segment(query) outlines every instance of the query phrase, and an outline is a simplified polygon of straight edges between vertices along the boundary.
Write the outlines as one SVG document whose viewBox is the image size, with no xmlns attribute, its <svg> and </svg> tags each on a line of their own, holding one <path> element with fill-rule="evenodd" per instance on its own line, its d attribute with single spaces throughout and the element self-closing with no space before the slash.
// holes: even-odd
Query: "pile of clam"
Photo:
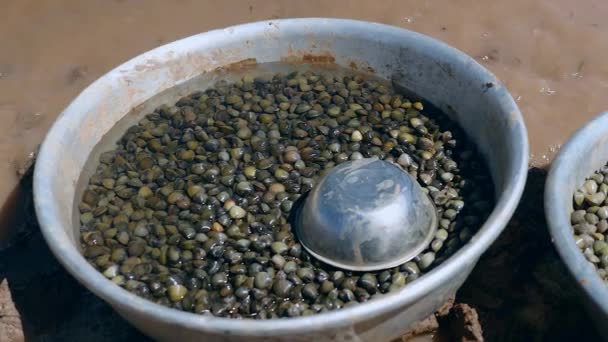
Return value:
<svg viewBox="0 0 608 342">
<path fill-rule="evenodd" d="M 608 164 L 587 179 L 581 188 L 576 191 L 573 197 L 574 210 L 571 216 L 571 221 L 577 246 L 582 250 L 584 255 L 589 262 L 594 265 L 598 273 L 606 283 L 608 281 L 608 244 L 606 240 L 608 228 Z"/>
<path fill-rule="evenodd" d="M 475 150 L 458 127 L 440 113 L 425 114 L 422 103 L 409 101 L 383 82 L 358 75 L 340 76 L 308 72 L 265 77 L 246 76 L 234 84 L 220 82 L 213 88 L 191 94 L 172 105 L 163 105 L 129 128 L 113 150 L 102 154 L 99 163 L 84 192 L 80 206 L 82 251 L 89 262 L 113 282 L 138 295 L 160 304 L 186 311 L 225 317 L 262 319 L 310 315 L 359 303 L 401 288 L 450 256 L 475 233 L 492 209 L 493 191 L 489 173 Z M 337 269 L 317 261 L 306 252 L 294 237 L 290 223 L 290 213 L 299 197 L 312 189 L 319 175 L 342 162 L 371 157 L 395 162 L 416 178 L 435 203 L 439 217 L 439 227 L 429 247 L 413 260 L 397 267 L 376 272 L 360 273 Z M 601 224 L 599 213 L 601 207 L 593 213 Z"/>
</svg>

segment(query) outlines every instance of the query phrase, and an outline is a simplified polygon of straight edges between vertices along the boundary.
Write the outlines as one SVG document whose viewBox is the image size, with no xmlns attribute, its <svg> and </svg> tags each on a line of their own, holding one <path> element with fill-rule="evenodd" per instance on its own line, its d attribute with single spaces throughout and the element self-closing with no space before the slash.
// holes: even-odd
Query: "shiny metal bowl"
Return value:
<svg viewBox="0 0 608 342">
<path fill-rule="evenodd" d="M 373 158 L 367 158 L 346 162 L 336 166 L 318 180 L 316 185 L 305 198 L 302 205 L 295 211 L 294 230 L 302 246 L 318 259 L 330 265 L 344 269 L 358 271 L 366 271 L 386 269 L 401 265 L 410 260 L 428 247 L 437 229 L 437 211 L 432 201 L 413 177 L 396 164 Z"/>
</svg>

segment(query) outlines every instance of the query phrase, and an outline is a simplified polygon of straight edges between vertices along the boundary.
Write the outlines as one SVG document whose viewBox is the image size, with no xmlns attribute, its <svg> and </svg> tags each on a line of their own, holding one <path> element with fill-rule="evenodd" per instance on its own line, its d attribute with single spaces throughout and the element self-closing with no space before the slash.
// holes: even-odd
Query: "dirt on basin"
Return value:
<svg viewBox="0 0 608 342">
<path fill-rule="evenodd" d="M 593 116 L 607 108 L 608 66 L 604 61 L 608 58 L 608 6 L 603 0 L 501 0 L 480 2 L 475 0 L 299 1 L 227 0 L 220 2 L 209 0 L 101 0 L 79 1 L 3 0 L 0 14 L 0 119 L 0 230 L 0 311 L 0 341 L 39 340 L 57 341 L 85 339 L 95 341 L 139 339 L 143 337 L 114 313 L 109 307 L 76 283 L 51 256 L 39 233 L 31 204 L 31 175 L 26 172 L 45 133 L 62 109 L 88 84 L 115 66 L 140 53 L 173 40 L 211 29 L 261 19 L 320 16 L 351 18 L 381 22 L 410 29 L 436 37 L 466 52 L 495 73 L 512 93 L 524 114 L 530 135 L 533 166 L 545 166 L 570 134 Z M 581 310 L 577 294 L 572 292 L 565 271 L 549 241 L 543 217 L 541 191 L 545 173 L 536 169 L 531 172 L 527 191 L 521 206 L 506 231 L 481 261 L 453 303 L 420 324 L 405 338 L 418 341 L 443 340 L 477 341 L 483 336 L 490 341 L 544 341 L 565 339 L 598 340 Z"/>
</svg>

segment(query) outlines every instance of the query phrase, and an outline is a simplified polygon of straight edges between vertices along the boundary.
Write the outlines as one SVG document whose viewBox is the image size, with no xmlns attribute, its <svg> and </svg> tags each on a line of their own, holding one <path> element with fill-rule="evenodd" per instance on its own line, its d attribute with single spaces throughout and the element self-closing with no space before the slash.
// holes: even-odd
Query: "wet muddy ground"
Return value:
<svg viewBox="0 0 608 342">
<path fill-rule="evenodd" d="M 115 66 L 138 54 L 170 41 L 215 28 L 262 19 L 319 16 L 352 18 L 381 22 L 414 30 L 436 37 L 466 52 L 497 74 L 518 101 L 529 130 L 533 166 L 545 166 L 568 136 L 590 118 L 608 108 L 608 100 L 605 95 L 608 85 L 608 22 L 608 6 L 601 0 L 546 0 L 478 1 L 472 0 L 300 1 L 179 0 L 171 1 L 149 0 L 65 0 L 49 1 L 27 0 L 3 0 L 0 12 L 0 116 L 0 243 L 18 241 L 0 253 L 0 338 L 4 340 L 2 320 L 21 323 L 22 328 L 13 329 L 17 336 L 24 330 L 28 339 L 42 336 L 55 341 L 72 334 L 103 340 L 114 329 L 104 329 L 104 325 L 117 326 L 125 338 L 136 333 L 95 297 L 78 286 L 49 255 L 39 234 L 29 201 L 28 178 L 19 187 L 19 181 L 43 136 L 62 109 L 88 84 Z M 556 281 L 562 281 L 566 273 L 550 245 L 542 217 L 542 199 L 530 192 L 523 201 L 530 204 L 524 215 L 516 216 L 493 250 L 486 255 L 457 299 L 476 309 L 486 338 L 493 341 L 519 333 L 531 340 L 544 340 L 559 332 L 587 332 L 588 328 L 566 329 L 581 318 L 575 297 L 567 291 L 553 291 Z M 451 315 L 441 316 L 437 322 L 444 330 L 467 315 L 458 306 Z M 542 171 L 533 171 L 536 186 L 542 183 Z M 10 288 L 12 299 L 6 296 L 6 285 Z M 567 281 L 561 288 L 569 289 Z M 497 283 L 486 283 L 489 278 Z M 561 322 L 566 315 L 571 319 Z"/>
</svg>

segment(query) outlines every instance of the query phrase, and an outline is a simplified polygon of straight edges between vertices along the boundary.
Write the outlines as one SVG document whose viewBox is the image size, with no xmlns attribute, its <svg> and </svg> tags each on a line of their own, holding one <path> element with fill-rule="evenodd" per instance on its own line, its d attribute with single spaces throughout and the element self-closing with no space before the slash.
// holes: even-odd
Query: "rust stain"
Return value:
<svg viewBox="0 0 608 342">
<path fill-rule="evenodd" d="M 134 78 L 141 73 L 148 73 L 167 69 L 169 77 L 165 80 L 161 80 L 174 83 L 179 80 L 190 77 L 195 76 L 200 73 L 213 70 L 226 61 L 235 58 L 240 52 L 238 49 L 228 50 L 217 49 L 208 54 L 200 53 L 188 53 L 185 57 L 186 63 L 183 58 L 175 57 L 176 53 L 172 51 L 167 52 L 165 56 L 160 57 L 156 56 L 146 59 L 143 64 L 136 65 L 133 69 L 125 71 Z"/>
<path fill-rule="evenodd" d="M 348 66 L 351 70 L 358 71 L 362 71 L 369 74 L 373 74 L 376 72 L 374 68 L 370 66 L 367 62 L 363 61 L 355 60 L 350 60 L 349 64 L 348 62 Z"/>
<path fill-rule="evenodd" d="M 314 55 L 312 54 L 305 54 L 301 57 L 304 62 L 318 64 L 331 64 L 335 63 L 335 58 L 333 55 L 329 54 Z"/>
<path fill-rule="evenodd" d="M 138 104 L 132 107 L 127 114 L 128 115 L 133 116 L 137 116 L 142 111 L 145 106 L 145 101 L 143 102 Z"/>
<path fill-rule="evenodd" d="M 302 61 L 302 59 L 298 57 L 294 56 L 285 56 L 280 58 L 281 62 L 290 63 L 301 63 Z"/>
<path fill-rule="evenodd" d="M 294 56 L 298 55 L 297 49 L 296 51 L 291 43 L 290 45 L 289 43 L 287 51 L 287 56 Z"/>
<path fill-rule="evenodd" d="M 286 55 L 281 57 L 280 62 L 293 63 L 323 64 L 330 65 L 336 65 L 336 59 L 334 55 L 330 50 L 322 51 L 318 51 L 313 52 L 312 49 L 300 50 L 296 49 L 290 44 L 288 47 Z M 314 42 L 309 45 L 316 45 Z"/>
<path fill-rule="evenodd" d="M 237 61 L 243 59 L 242 52 L 240 48 L 233 48 L 229 49 L 223 48 L 218 48 L 211 51 L 210 55 L 212 60 L 216 63 L 216 66 L 223 65 L 229 63 L 233 61 Z"/>
<path fill-rule="evenodd" d="M 318 64 L 335 65 L 336 59 L 334 55 L 328 52 L 318 53 L 320 54 L 313 54 L 309 52 L 305 52 L 294 50 L 290 47 L 289 47 L 287 56 L 283 56 L 280 60 L 287 63 L 299 63 Z"/>
<path fill-rule="evenodd" d="M 216 70 L 226 71 L 226 72 L 243 70 L 246 69 L 250 69 L 256 66 L 258 63 L 256 58 L 247 58 L 242 60 L 227 64 L 220 67 Z"/>
</svg>

